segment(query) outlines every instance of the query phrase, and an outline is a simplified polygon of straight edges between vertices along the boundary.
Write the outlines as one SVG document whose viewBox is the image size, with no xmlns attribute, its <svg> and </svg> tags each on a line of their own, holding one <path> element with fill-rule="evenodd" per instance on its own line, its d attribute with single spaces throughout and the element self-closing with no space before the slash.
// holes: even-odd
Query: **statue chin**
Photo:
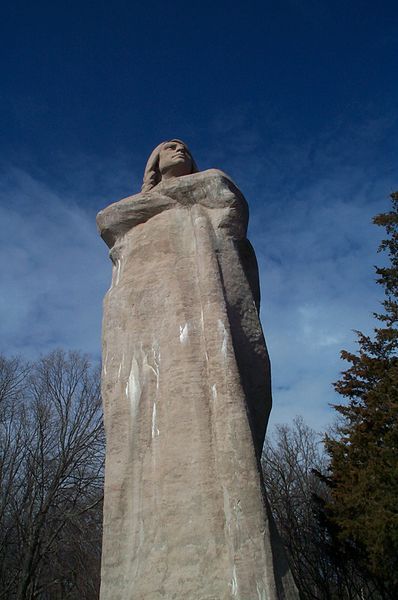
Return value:
<svg viewBox="0 0 398 600">
<path fill-rule="evenodd" d="M 191 174 L 192 170 L 192 166 L 190 161 L 182 160 L 179 162 L 174 162 L 161 170 L 161 180 L 179 177 Z"/>
</svg>

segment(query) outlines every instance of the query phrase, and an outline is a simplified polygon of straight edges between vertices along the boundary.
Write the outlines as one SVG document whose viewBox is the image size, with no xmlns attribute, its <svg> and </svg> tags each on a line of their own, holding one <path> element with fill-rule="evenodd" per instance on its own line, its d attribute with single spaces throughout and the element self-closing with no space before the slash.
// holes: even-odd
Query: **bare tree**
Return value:
<svg viewBox="0 0 398 600">
<path fill-rule="evenodd" d="M 104 453 L 103 427 L 98 372 L 92 369 L 87 359 L 80 354 L 57 351 L 29 366 L 3 359 L 4 368 L 0 375 L 4 374 L 0 389 L 15 390 L 6 395 L 5 409 L 1 414 L 1 444 L 4 451 L 2 463 L 2 494 L 0 520 L 1 539 L 3 543 L 0 598 L 15 598 L 19 600 L 70 598 L 98 598 L 101 526 L 102 480 Z"/>
<path fill-rule="evenodd" d="M 354 564 L 335 552 L 327 528 L 323 525 L 321 507 L 330 492 L 321 476 L 327 474 L 328 462 L 323 450 L 322 437 L 304 423 L 302 418 L 296 417 L 292 426 L 277 425 L 273 437 L 267 439 L 262 459 L 264 478 L 271 509 L 284 544 L 302 600 L 360 599 L 374 597 L 368 594 L 371 590 L 357 571 Z"/>
<path fill-rule="evenodd" d="M 7 359 L 0 355 L 0 486 L 1 492 L 0 501 L 0 597 L 5 598 L 12 597 L 12 592 L 17 586 L 17 570 L 18 560 L 17 551 L 18 543 L 17 539 L 18 533 L 13 517 L 13 507 L 14 497 L 18 493 L 18 487 L 23 486 L 20 478 L 26 453 L 24 431 L 24 394 L 27 377 L 30 371 L 30 367 L 18 358 Z"/>
</svg>

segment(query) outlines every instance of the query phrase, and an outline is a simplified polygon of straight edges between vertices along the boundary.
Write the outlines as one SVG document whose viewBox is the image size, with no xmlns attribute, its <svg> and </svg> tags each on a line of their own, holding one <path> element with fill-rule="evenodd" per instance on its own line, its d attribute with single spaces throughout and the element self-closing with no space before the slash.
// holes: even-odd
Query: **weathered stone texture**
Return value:
<svg viewBox="0 0 398 600">
<path fill-rule="evenodd" d="M 269 362 L 258 314 L 259 294 L 257 266 L 254 253 L 246 237 L 248 212 L 246 202 L 232 181 L 221 171 L 209 170 L 163 181 L 149 192 L 127 198 L 98 213 L 98 224 L 103 238 L 111 248 L 113 267 L 112 285 L 105 298 L 103 330 L 103 393 L 107 441 L 101 600 L 154 600 L 163 599 L 204 600 L 297 598 L 295 589 L 266 511 L 259 462 L 271 402 Z"/>
</svg>

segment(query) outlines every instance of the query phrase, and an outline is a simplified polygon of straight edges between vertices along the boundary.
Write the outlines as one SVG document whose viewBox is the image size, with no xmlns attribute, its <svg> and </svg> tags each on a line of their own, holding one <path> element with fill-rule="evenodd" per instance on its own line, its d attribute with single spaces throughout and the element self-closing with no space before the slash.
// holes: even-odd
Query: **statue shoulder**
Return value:
<svg viewBox="0 0 398 600">
<path fill-rule="evenodd" d="M 202 174 L 206 180 L 207 179 L 217 181 L 219 185 L 228 187 L 231 191 L 233 191 L 243 197 L 242 193 L 232 178 L 222 170 L 215 168 L 210 169 L 206 170 L 197 174 L 198 175 Z"/>
<path fill-rule="evenodd" d="M 193 175 L 196 177 L 201 176 L 204 178 L 211 178 L 223 180 L 227 180 L 233 183 L 231 177 L 221 170 L 216 168 L 212 168 L 199 172 Z"/>
<path fill-rule="evenodd" d="M 209 169 L 202 171 L 201 171 L 197 174 L 201 175 L 200 174 L 206 177 L 228 177 L 225 172 L 217 168 L 209 168 Z"/>
</svg>

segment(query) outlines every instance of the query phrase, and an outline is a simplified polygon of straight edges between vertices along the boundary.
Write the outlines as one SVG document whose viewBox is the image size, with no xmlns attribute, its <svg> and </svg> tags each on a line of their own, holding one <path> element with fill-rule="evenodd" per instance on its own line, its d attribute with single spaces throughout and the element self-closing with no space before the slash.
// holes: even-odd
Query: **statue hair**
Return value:
<svg viewBox="0 0 398 600">
<path fill-rule="evenodd" d="M 199 172 L 196 164 L 188 148 L 185 143 L 178 139 L 171 139 L 173 140 L 168 140 L 161 143 L 153 150 L 147 162 L 144 173 L 143 182 L 141 190 L 143 192 L 148 192 L 158 184 L 161 182 L 161 174 L 159 168 L 159 157 L 161 149 L 166 143 L 173 142 L 182 143 L 188 152 L 191 159 L 192 167 L 191 173 L 195 173 Z"/>
</svg>

